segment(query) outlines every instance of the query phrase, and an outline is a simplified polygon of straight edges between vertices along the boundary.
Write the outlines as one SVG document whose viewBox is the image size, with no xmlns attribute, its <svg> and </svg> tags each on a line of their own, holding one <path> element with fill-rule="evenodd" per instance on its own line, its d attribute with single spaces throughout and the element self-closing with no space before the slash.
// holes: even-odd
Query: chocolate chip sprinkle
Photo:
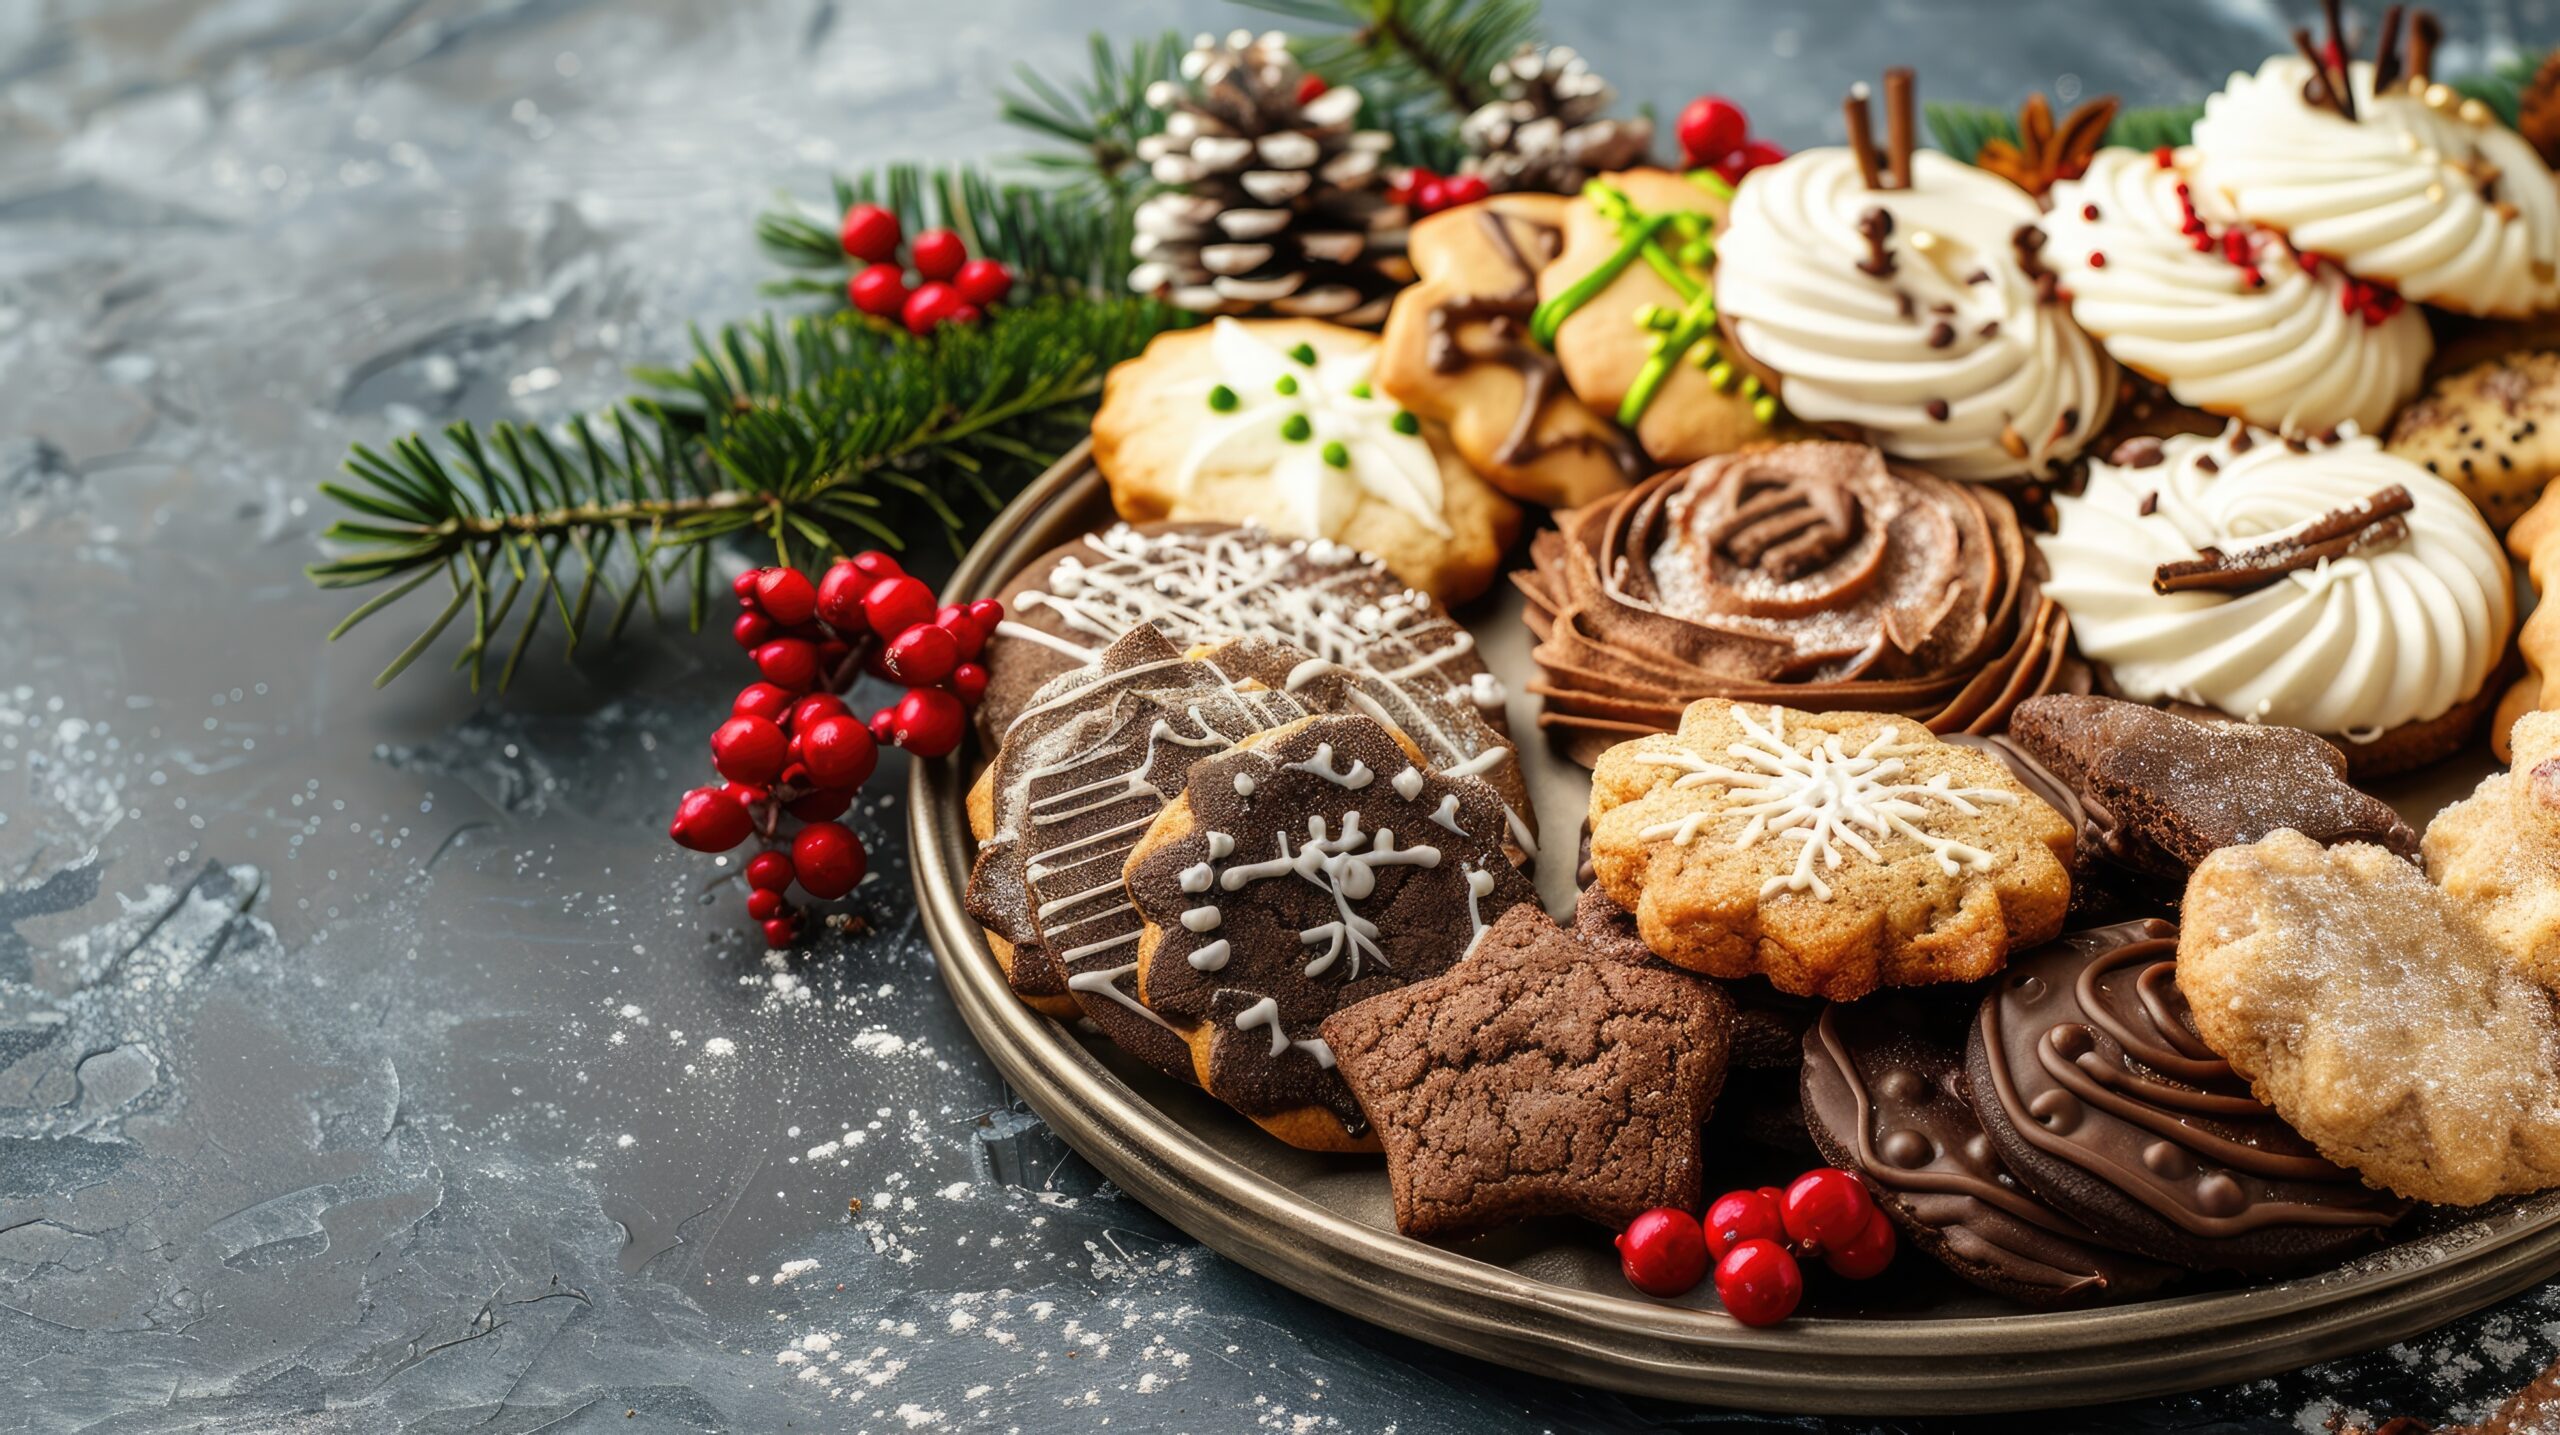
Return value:
<svg viewBox="0 0 2560 1435">
<path fill-rule="evenodd" d="M 1924 410 L 1928 417 L 1935 421 L 1944 422 L 1948 420 L 1951 410 L 1948 401 L 1943 398 L 1932 398 L 1925 403 Z"/>
<path fill-rule="evenodd" d="M 1948 348 L 1954 341 L 1956 336 L 1953 326 L 1946 321 L 1942 320 L 1932 325 L 1928 333 L 1926 341 L 1929 347 L 1936 349 Z"/>
</svg>

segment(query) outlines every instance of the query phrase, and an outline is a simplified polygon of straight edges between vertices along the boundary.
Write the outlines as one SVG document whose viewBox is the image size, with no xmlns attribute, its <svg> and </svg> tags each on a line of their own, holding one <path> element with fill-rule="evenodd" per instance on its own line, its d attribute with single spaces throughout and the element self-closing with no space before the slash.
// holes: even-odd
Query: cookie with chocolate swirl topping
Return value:
<svg viewBox="0 0 2560 1435">
<path fill-rule="evenodd" d="M 1998 731 L 2019 701 L 2044 691 L 2087 691 L 2088 673 L 2068 654 L 2068 622 L 2043 592 L 2043 571 L 2010 504 L 1997 494 L 1891 464 L 1866 444 L 1812 442 L 1776 445 L 1705 460 L 1568 515 L 1533 542 L 1533 569 L 1513 576 L 1526 596 L 1545 726 L 1560 734 L 1572 758 L 1589 765 L 1612 743 L 1674 728 L 1687 704 L 1707 696 L 1805 709 L 1890 712 L 1921 721 L 1937 733 Z"/>
<path fill-rule="evenodd" d="M 2178 928 L 2153 919 L 2073 932 L 2013 962 L 1982 1003 L 1968 1041 L 1967 1078 L 1974 1108 L 2000 1157 L 2030 1189 L 2116 1246 L 2187 1269 L 2273 1275 L 2326 1263 L 2373 1243 L 2408 1210 L 2408 1202 L 2369 1187 L 2295 1131 L 2198 1034 L 2177 980 Z"/>
</svg>

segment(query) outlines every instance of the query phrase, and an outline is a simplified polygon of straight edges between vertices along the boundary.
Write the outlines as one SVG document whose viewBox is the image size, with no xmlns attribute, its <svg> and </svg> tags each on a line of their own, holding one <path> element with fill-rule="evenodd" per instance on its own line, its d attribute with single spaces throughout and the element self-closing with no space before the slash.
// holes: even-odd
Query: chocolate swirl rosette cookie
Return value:
<svg viewBox="0 0 2560 1435">
<path fill-rule="evenodd" d="M 2041 565 L 2011 506 L 1997 495 L 1891 464 L 1867 445 L 1819 441 L 1771 446 L 1702 461 L 1571 515 L 1533 543 L 1534 569 L 1514 576 L 1527 598 L 1546 726 L 1563 734 L 1571 757 L 1588 765 L 1613 742 L 1673 728 L 1689 703 L 1708 696 L 1816 710 L 1843 709 L 1900 713 L 1941 732 L 1998 730 L 2018 701 L 2047 690 L 2086 690 L 2087 674 L 2068 657 L 2066 619 L 2044 592 Z"/>
<path fill-rule="evenodd" d="M 1396 731 L 1366 717 L 1323 716 L 1267 732 L 1193 766 L 1185 793 L 1154 821 L 1124 868 L 1125 889 L 1146 927 L 1139 948 L 1139 997 L 1150 1009 L 1186 1032 L 1201 1085 L 1282 1140 L 1312 1150 L 1372 1150 L 1377 1143 L 1319 1031 L 1326 1017 L 1369 996 L 1446 972 L 1508 908 L 1537 898 L 1504 849 L 1505 814 L 1497 794 L 1481 781 L 1429 771 L 1420 752 Z"/>
</svg>

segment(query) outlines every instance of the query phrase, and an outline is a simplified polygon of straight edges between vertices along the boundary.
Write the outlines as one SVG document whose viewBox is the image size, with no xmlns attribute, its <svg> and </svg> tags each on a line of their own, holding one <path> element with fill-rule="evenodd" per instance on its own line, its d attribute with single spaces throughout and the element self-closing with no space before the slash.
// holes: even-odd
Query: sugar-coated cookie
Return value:
<svg viewBox="0 0 2560 1435">
<path fill-rule="evenodd" d="M 1556 194 L 1502 194 L 1424 218 L 1410 232 L 1410 254 L 1421 280 L 1400 294 L 1387 320 L 1374 381 L 1376 389 L 1427 420 L 1445 425 L 1461 456 L 1494 486 L 1522 501 L 1558 508 L 1574 507 L 1609 496 L 1652 470 L 1631 435 L 1576 396 L 1554 354 L 1530 337 L 1530 320 L 1538 302 L 1537 277 L 1563 249 L 1564 215 L 1573 201 Z"/>
<path fill-rule="evenodd" d="M 1399 1231 L 1426 1239 L 1452 1239 L 1532 1216 L 1578 1215 L 1615 1231 L 1653 1206 L 1696 1210 L 1703 1202 L 1700 1128 L 1712 1110 L 1724 1077 L 1727 1011 L 1714 987 L 1668 968 L 1597 959 L 1532 901 L 1513 906 L 1445 974 L 1385 991 L 1331 1014 L 1320 1032 L 1385 1152 Z"/>
<path fill-rule="evenodd" d="M 1263 523 L 1278 536 L 1332 540 L 1377 557 L 1406 583 L 1445 601 L 1460 602 L 1484 592 L 1521 523 L 1518 507 L 1474 474 L 1441 431 L 1373 390 L 1379 339 L 1371 334 L 1315 320 L 1243 320 L 1220 317 L 1205 327 L 1159 334 L 1139 357 L 1112 368 L 1093 425 L 1093 456 L 1124 519 Z"/>
<path fill-rule="evenodd" d="M 2214 853 L 2198 866 L 2186 893 L 2176 975 L 2200 1036 L 2325 1156 L 2408 1199 L 2463 1206 L 2560 1184 L 2560 1033 L 2551 994 L 2513 970 L 2512 959 L 2466 909 L 2406 861 L 2378 847 L 2357 844 L 2327 848 L 2297 833 L 2280 832 L 2261 842 Z"/>
<path fill-rule="evenodd" d="M 2539 600 L 2519 628 L 2516 647 L 2525 671 L 2502 696 L 2491 724 L 2491 747 L 2501 761 L 2510 760 L 2511 728 L 2523 714 L 2538 709 L 2560 708 L 2560 689 L 2549 688 L 2549 675 L 2560 670 L 2560 603 Z M 2514 557 L 2526 564 L 2536 595 L 2549 594 L 2560 581 L 2560 490 L 2547 491 L 2507 532 L 2505 545 Z"/>
<path fill-rule="evenodd" d="M 1187 1033 L 1201 1085 L 1288 1143 L 1316 1150 L 1374 1149 L 1376 1142 L 1318 1030 L 1326 1016 L 1379 992 L 1437 975 L 1459 960 L 1504 910 L 1536 897 L 1505 851 L 1506 814 L 1495 791 L 1478 779 L 1434 773 L 1402 734 L 1366 717 L 1322 715 L 1258 735 L 1193 765 L 1184 795 L 1160 814 L 1131 854 L 1123 874 L 1128 896 L 1146 925 L 1139 952 L 1140 1001 Z"/>
<path fill-rule="evenodd" d="M 2469 910 L 2527 978 L 2560 993 L 2560 712 L 2526 713 L 2512 730 L 2514 768 L 2486 777 L 2470 797 L 2446 807 L 2428 825 L 2422 844 L 2427 871 L 2449 896 Z"/>
<path fill-rule="evenodd" d="M 2407 1208 L 2325 1159 L 2261 1100 L 2192 1029 L 2175 981 L 2179 930 L 2163 921 L 2147 920 L 2079 931 L 2015 959 L 1979 1007 L 1966 1052 L 1968 1091 L 1994 1149 L 2023 1183 L 2111 1244 L 2183 1268 L 2270 1274 L 2317 1265 L 2374 1242 Z"/>
<path fill-rule="evenodd" d="M 1999 970 L 2012 950 L 2058 932 L 2068 905 L 2071 829 L 2061 815 L 2028 793 L 2000 762 L 1942 742 L 1911 720 L 1877 713 L 1810 713 L 1708 698 L 1689 707 L 1676 733 L 1623 744 L 1604 753 L 1593 776 L 1594 862 L 1601 885 L 1635 915 L 1647 946 L 1675 964 L 1723 977 L 1763 974 L 1782 991 L 1847 1001 L 1881 986 L 1976 980 Z"/>
<path fill-rule="evenodd" d="M 1800 1062 L 1803 1033 L 1819 1013 L 1820 1001 L 1778 991 L 1763 977 L 1728 979 L 1710 977 L 1664 961 L 1645 945 L 1634 914 L 1610 897 L 1605 887 L 1593 882 L 1578 897 L 1571 930 L 1587 951 L 1608 958 L 1678 972 L 1694 981 L 1711 983 L 1724 995 L 1731 1013 L 1730 1065 L 1738 1070 L 1794 1070 Z"/>
<path fill-rule="evenodd" d="M 2510 352 L 2438 379 L 2389 426 L 2388 450 L 2447 480 L 2473 502 L 2494 529 L 2504 532 L 2538 500 L 2560 468 L 2560 352 Z"/>
</svg>

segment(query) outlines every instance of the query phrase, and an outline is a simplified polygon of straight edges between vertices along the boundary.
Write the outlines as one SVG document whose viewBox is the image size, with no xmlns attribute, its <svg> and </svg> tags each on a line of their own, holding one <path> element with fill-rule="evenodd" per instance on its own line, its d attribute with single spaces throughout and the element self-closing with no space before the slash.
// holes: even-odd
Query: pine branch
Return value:
<svg viewBox="0 0 2560 1435">
<path fill-rule="evenodd" d="M 2542 58 L 2539 54 L 2509 56 L 2499 62 L 2487 73 L 2453 79 L 2448 82 L 2453 89 L 2466 97 L 2481 99 L 2510 127 L 2518 126 L 2523 93 L 2532 80 Z"/>
<path fill-rule="evenodd" d="M 1988 140 L 1996 138 L 2015 144 L 2019 141 L 2015 112 L 1993 106 L 1959 102 L 1925 104 L 1926 125 L 1937 149 L 1970 163 Z M 2182 146 L 2189 142 L 2193 125 L 2203 114 L 2202 104 L 2121 109 L 2107 131 L 2105 145 L 2144 149 Z"/>
<path fill-rule="evenodd" d="M 1489 75 L 1493 65 L 1536 36 L 1538 0 L 1242 0 L 1247 5 L 1285 17 L 1301 26 L 1342 27 L 1338 33 L 1301 38 L 1297 47 L 1306 66 L 1332 83 L 1358 86 L 1373 106 L 1402 113 L 1429 99 L 1460 118 L 1496 97 Z"/>
<path fill-rule="evenodd" d="M 1186 46 L 1180 34 L 1168 31 L 1159 36 L 1132 42 L 1124 58 L 1101 33 L 1090 37 L 1091 73 L 1071 86 L 1054 82 L 1027 64 L 1018 64 L 1015 73 L 1021 90 L 999 90 L 1000 113 L 1006 121 L 1068 147 L 1025 155 L 1026 161 L 1070 183 L 1116 192 L 1147 179 L 1137 153 L 1139 140 L 1162 130 L 1163 114 L 1147 101 L 1147 90 L 1155 81 L 1176 78 Z"/>
<path fill-rule="evenodd" d="M 452 425 L 441 449 L 416 435 L 394 443 L 388 456 L 358 445 L 346 465 L 352 481 L 321 486 L 348 513 L 323 536 L 344 551 L 306 571 L 320 588 L 380 588 L 333 631 L 332 639 L 442 578 L 443 601 L 376 684 L 395 678 L 460 620 L 467 635 L 454 663 L 478 689 L 494 656 L 503 689 L 548 618 L 558 618 L 569 656 L 601 626 L 609 639 L 644 605 L 654 614 L 680 584 L 695 627 L 712 608 L 711 541 L 750 537 L 785 564 L 820 558 L 850 545 L 904 548 L 907 535 L 939 530 L 951 541 L 1081 437 L 1107 367 L 1132 355 L 1176 316 L 1144 299 L 1050 299 L 999 309 L 981 325 L 917 340 L 845 315 L 759 321 L 696 337 L 694 362 L 682 371 L 642 371 L 654 393 L 553 428 Z"/>
<path fill-rule="evenodd" d="M 766 286 L 770 293 L 826 293 L 843 303 L 843 275 L 850 266 L 838 236 L 842 213 L 857 203 L 879 203 L 896 213 L 909 236 L 924 228 L 947 227 L 959 234 L 971 255 L 1001 259 L 1015 270 L 1020 295 L 1120 292 L 1130 262 L 1128 205 L 1109 195 L 1001 182 L 976 169 L 930 169 L 898 164 L 868 175 L 834 181 L 831 212 L 803 207 L 765 213 L 757 222 L 757 238 L 773 259 L 805 275 Z"/>
</svg>

